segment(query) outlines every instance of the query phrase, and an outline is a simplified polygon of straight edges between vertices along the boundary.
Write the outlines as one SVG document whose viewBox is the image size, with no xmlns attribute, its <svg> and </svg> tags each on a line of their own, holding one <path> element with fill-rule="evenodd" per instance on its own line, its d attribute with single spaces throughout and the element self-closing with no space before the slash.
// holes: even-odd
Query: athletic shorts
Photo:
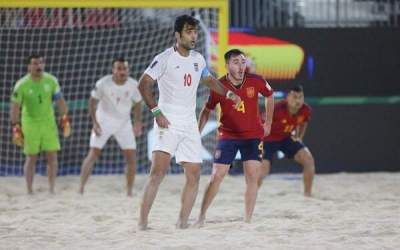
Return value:
<svg viewBox="0 0 400 250">
<path fill-rule="evenodd" d="M 92 129 L 90 140 L 90 148 L 97 148 L 102 149 L 110 137 L 113 136 L 116 140 L 122 150 L 132 149 L 132 150 L 136 149 L 136 145 L 135 136 L 133 130 L 132 124 L 130 120 L 129 120 L 116 127 L 112 124 L 105 122 L 99 122 L 101 129 L 101 135 L 97 136 Z"/>
<path fill-rule="evenodd" d="M 295 140 L 291 137 L 288 137 L 280 141 L 264 141 L 264 152 L 263 159 L 267 159 L 268 160 L 272 163 L 273 156 L 278 150 L 283 152 L 289 159 L 293 158 L 298 151 L 305 147 L 305 146 L 301 141 Z"/>
<path fill-rule="evenodd" d="M 154 144 L 153 151 L 162 151 L 167 153 L 171 155 L 171 157 L 175 156 L 177 163 L 185 162 L 196 163 L 202 163 L 202 150 L 201 137 L 196 123 L 183 125 L 174 127 L 170 125 L 168 128 L 161 128 L 154 122 Z"/>
<path fill-rule="evenodd" d="M 22 122 L 22 128 L 24 139 L 24 145 L 23 150 L 25 155 L 35 155 L 43 151 L 49 152 L 56 151 L 60 150 L 60 144 L 58 134 L 58 129 L 55 120 L 54 121 L 38 122 Z"/>
<path fill-rule="evenodd" d="M 238 151 L 240 151 L 242 161 L 253 160 L 261 161 L 263 153 L 263 142 L 259 139 L 222 139 L 218 141 L 216 150 L 214 156 L 214 163 L 230 165 L 235 158 Z"/>
</svg>

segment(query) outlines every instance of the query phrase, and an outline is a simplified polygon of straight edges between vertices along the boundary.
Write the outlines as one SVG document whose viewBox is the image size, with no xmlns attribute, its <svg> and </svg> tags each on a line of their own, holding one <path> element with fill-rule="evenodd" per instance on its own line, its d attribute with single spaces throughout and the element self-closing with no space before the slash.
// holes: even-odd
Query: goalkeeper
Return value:
<svg viewBox="0 0 400 250">
<path fill-rule="evenodd" d="M 23 147 L 23 151 L 26 156 L 24 167 L 24 173 L 26 180 L 28 193 L 33 194 L 32 186 L 38 154 L 41 152 L 45 152 L 49 185 L 49 192 L 54 193 L 55 180 L 58 168 L 57 153 L 60 149 L 60 144 L 58 136 L 58 131 L 53 108 L 53 100 L 57 104 L 60 116 L 60 125 L 63 130 L 64 137 L 69 137 L 70 133 L 70 125 L 68 117 L 68 112 L 65 100 L 62 96 L 57 78 L 48 73 L 44 72 L 44 64 L 43 57 L 39 55 L 31 55 L 27 59 L 28 74 L 18 80 L 14 87 L 11 99 L 11 120 L 13 128 L 12 138 L 15 145 Z M 19 113 L 22 107 L 22 115 Z"/>
</svg>

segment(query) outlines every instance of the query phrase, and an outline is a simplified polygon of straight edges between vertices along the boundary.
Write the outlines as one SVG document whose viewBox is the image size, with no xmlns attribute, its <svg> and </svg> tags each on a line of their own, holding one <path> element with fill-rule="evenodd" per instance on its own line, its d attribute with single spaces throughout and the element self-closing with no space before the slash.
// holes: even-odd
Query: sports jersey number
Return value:
<svg viewBox="0 0 400 250">
<path fill-rule="evenodd" d="M 245 113 L 245 108 L 244 101 L 241 101 L 241 102 L 237 109 L 235 109 L 239 112 Z"/>
<path fill-rule="evenodd" d="M 289 133 L 294 129 L 294 125 L 287 125 L 284 127 L 284 131 L 285 133 Z"/>
<path fill-rule="evenodd" d="M 191 74 L 185 74 L 184 77 L 184 86 L 191 86 L 192 82 L 192 78 Z"/>
</svg>

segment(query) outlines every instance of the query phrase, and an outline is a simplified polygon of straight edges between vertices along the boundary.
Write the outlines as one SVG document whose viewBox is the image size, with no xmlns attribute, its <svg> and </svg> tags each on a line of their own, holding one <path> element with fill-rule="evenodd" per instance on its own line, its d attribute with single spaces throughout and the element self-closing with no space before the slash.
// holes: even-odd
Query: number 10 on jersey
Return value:
<svg viewBox="0 0 400 250">
<path fill-rule="evenodd" d="M 191 86 L 192 82 L 192 77 L 190 73 L 189 74 L 185 74 L 184 77 L 184 86 Z"/>
</svg>

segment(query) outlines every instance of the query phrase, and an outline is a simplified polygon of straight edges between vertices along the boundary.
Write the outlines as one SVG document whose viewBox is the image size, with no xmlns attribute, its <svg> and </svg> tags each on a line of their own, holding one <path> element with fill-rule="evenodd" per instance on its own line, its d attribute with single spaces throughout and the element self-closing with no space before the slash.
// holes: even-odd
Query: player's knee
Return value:
<svg viewBox="0 0 400 250">
<path fill-rule="evenodd" d="M 218 183 L 222 182 L 226 174 L 226 171 L 221 169 L 217 169 L 212 175 L 211 180 L 212 182 L 216 182 Z"/>
<path fill-rule="evenodd" d="M 189 173 L 186 174 L 186 179 L 188 183 L 195 185 L 199 183 L 200 177 L 200 169 L 196 170 L 194 170 Z"/>
</svg>

